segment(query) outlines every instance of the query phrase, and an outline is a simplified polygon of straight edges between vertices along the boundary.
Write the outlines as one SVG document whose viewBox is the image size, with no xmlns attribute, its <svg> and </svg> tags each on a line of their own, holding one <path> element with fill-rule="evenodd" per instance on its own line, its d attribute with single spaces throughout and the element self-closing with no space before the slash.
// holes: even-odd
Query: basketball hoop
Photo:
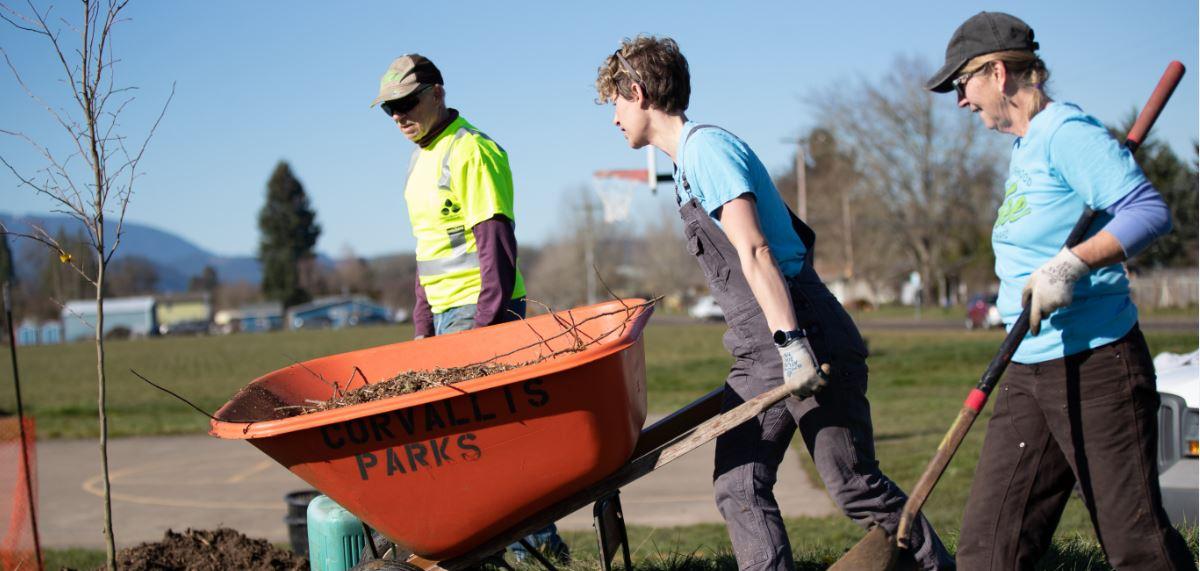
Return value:
<svg viewBox="0 0 1200 571">
<path fill-rule="evenodd" d="M 633 196 L 635 190 L 645 187 L 648 179 L 647 171 L 643 169 L 631 169 L 627 170 L 616 170 L 598 171 L 594 173 L 592 183 L 593 188 L 600 197 L 604 211 L 604 221 L 610 224 L 626 220 L 628 217 Z"/>
<path fill-rule="evenodd" d="M 605 223 L 611 223 L 627 220 L 634 191 L 643 185 L 647 185 L 652 194 L 656 194 L 658 184 L 665 181 L 669 182 L 673 177 L 669 174 L 658 174 L 656 159 L 657 151 L 649 144 L 646 148 L 647 169 L 629 169 L 596 171 L 593 176 L 593 187 L 602 200 Z"/>
</svg>

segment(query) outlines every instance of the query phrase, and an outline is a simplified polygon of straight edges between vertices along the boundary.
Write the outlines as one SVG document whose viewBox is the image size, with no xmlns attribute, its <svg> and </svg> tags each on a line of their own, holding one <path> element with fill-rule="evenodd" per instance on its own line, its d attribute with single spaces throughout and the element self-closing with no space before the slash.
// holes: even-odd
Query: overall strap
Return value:
<svg viewBox="0 0 1200 571">
<path fill-rule="evenodd" d="M 694 198 L 690 191 L 690 185 L 687 179 L 684 163 L 685 149 L 688 139 L 697 131 L 702 129 L 711 128 L 725 130 L 720 127 L 709 124 L 699 124 L 694 126 L 685 133 L 681 139 L 677 154 L 678 159 L 676 163 L 675 170 L 679 173 L 681 183 L 683 190 L 690 198 Z M 683 204 L 678 183 L 675 189 L 675 193 L 677 204 Z"/>
<path fill-rule="evenodd" d="M 728 133 L 728 131 L 718 126 L 709 124 L 700 124 L 694 126 L 682 136 L 677 155 L 678 159 L 675 167 L 680 176 L 680 184 L 676 185 L 675 191 L 677 204 L 683 205 L 678 186 L 682 186 L 683 190 L 690 198 L 695 198 L 690 191 L 690 185 L 687 179 L 685 167 L 685 155 L 686 145 L 692 134 L 702 129 L 711 128 L 722 130 Z M 805 265 L 811 265 L 813 261 L 816 236 L 814 231 L 804 222 L 795 215 L 785 201 L 784 205 L 788 212 L 793 229 L 806 248 Z"/>
</svg>

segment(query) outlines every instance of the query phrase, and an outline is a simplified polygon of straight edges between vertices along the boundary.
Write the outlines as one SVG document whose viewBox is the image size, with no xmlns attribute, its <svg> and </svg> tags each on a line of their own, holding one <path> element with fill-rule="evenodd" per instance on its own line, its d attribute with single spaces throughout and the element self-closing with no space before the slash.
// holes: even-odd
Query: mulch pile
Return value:
<svg viewBox="0 0 1200 571">
<path fill-rule="evenodd" d="M 324 402 L 313 401 L 301 408 L 299 414 L 306 414 L 360 404 L 402 395 L 479 378 L 518 368 L 529 364 L 514 365 L 498 363 L 484 363 L 464 367 L 442 368 L 420 371 L 406 371 L 388 380 L 343 391 Z"/>
<path fill-rule="evenodd" d="M 264 539 L 252 539 L 230 528 L 220 528 L 215 530 L 187 530 L 181 534 L 168 529 L 161 542 L 146 543 L 119 551 L 117 555 L 118 568 L 127 571 L 224 571 L 233 570 L 256 571 L 300 571 L 309 569 L 307 557 L 274 546 Z"/>
</svg>

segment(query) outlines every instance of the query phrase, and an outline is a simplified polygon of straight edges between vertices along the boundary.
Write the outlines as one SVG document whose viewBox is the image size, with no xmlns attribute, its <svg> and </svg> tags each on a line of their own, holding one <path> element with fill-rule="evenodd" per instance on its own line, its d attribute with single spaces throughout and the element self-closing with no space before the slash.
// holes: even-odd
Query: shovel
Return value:
<svg viewBox="0 0 1200 571">
<path fill-rule="evenodd" d="M 980 412 L 986 404 L 991 392 L 997 384 L 1029 327 L 1030 309 L 1026 307 L 1016 321 L 975 388 L 969 394 L 962 409 L 918 481 L 902 511 L 895 538 L 890 537 L 882 527 L 876 526 L 831 567 L 829 571 L 882 571 L 895 569 L 900 549 L 910 548 L 909 539 L 912 524 Z M 1168 66 L 1151 96 L 1128 134 L 1124 144 L 1131 152 L 1135 152 L 1158 117 L 1186 70 L 1180 62 L 1174 60 Z M 1064 246 L 1070 248 L 1082 241 L 1096 214 L 1086 207 L 1068 237 Z"/>
</svg>

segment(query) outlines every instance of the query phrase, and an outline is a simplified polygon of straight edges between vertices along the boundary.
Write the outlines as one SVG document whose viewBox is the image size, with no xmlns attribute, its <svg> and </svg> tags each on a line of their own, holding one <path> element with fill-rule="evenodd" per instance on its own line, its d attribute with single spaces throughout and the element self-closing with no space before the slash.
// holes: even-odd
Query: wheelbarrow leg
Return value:
<svg viewBox="0 0 1200 571">
<path fill-rule="evenodd" d="M 537 549 L 523 537 L 518 541 L 527 552 L 549 571 L 557 571 L 557 568 Z"/>
<path fill-rule="evenodd" d="M 594 526 L 596 530 L 602 571 L 611 571 L 611 561 L 615 557 L 617 546 L 622 549 L 625 571 L 632 571 L 631 560 L 628 538 L 619 498 L 619 489 L 597 500 L 593 508 Z"/>
<path fill-rule="evenodd" d="M 376 545 L 375 546 L 373 531 L 366 522 L 361 522 L 369 552 L 373 560 L 379 560 L 379 554 Z"/>
</svg>

